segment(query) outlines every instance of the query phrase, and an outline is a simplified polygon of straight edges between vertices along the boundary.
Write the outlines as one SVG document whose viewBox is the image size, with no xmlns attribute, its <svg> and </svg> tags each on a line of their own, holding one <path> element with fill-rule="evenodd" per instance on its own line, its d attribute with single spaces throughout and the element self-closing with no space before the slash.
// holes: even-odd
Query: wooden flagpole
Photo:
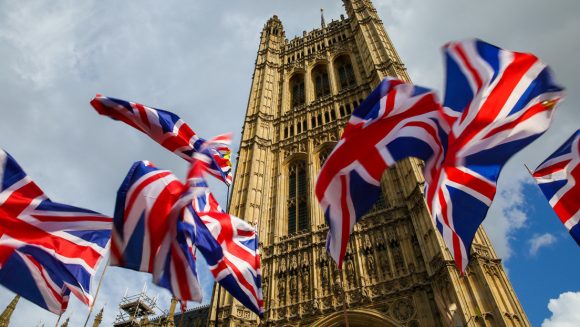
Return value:
<svg viewBox="0 0 580 327">
<path fill-rule="evenodd" d="M 107 261 L 107 262 L 99 280 L 99 281 L 93 302 L 89 308 L 89 312 L 85 321 L 84 326 L 85 327 L 87 326 L 89 320 L 96 302 L 104 276 L 110 263 L 110 254 L 107 260 Z"/>
</svg>

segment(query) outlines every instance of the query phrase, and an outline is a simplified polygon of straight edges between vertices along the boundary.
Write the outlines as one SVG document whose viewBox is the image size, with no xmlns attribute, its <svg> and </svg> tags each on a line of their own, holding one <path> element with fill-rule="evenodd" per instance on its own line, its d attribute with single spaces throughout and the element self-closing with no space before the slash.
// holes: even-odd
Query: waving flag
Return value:
<svg viewBox="0 0 580 327">
<path fill-rule="evenodd" d="M 532 175 L 552 207 L 575 241 L 580 245 L 580 153 L 580 130 L 577 130 L 568 140 L 541 164 L 535 170 Z"/>
<path fill-rule="evenodd" d="M 209 142 L 197 136 L 195 132 L 178 116 L 170 112 L 145 106 L 140 104 L 103 96 L 98 94 L 90 103 L 99 114 L 121 121 L 146 134 L 162 146 L 186 160 L 190 161 L 193 154 L 198 151 L 204 146 L 210 146 L 212 162 L 209 168 L 209 173 L 222 180 L 229 186 L 232 181 L 229 143 L 224 143 L 223 140 L 229 140 L 229 136 L 218 136 Z"/>
<path fill-rule="evenodd" d="M 196 228 L 196 240 L 195 244 L 206 260 L 212 274 L 218 283 L 222 286 L 235 298 L 262 318 L 264 309 L 261 281 L 260 263 L 257 234 L 252 226 L 241 219 L 224 212 L 210 191 L 203 175 L 210 160 L 202 155 L 196 155 L 197 160 L 193 162 L 188 181 L 190 188 L 187 200 L 192 199 L 192 203 L 184 212 L 184 221 L 190 221 Z"/>
<path fill-rule="evenodd" d="M 38 305 L 58 315 L 66 310 L 69 298 L 71 292 L 85 304 L 91 305 L 93 299 L 90 293 L 91 281 L 97 266 L 105 253 L 110 237 L 112 219 L 92 211 L 54 202 L 49 199 L 43 192 L 26 174 L 13 158 L 0 148 L 0 284 Z"/>
<path fill-rule="evenodd" d="M 504 50 L 479 40 L 470 40 L 462 42 L 451 42 L 444 47 L 446 63 L 446 91 L 442 114 L 452 129 L 444 140 L 444 157 L 430 168 L 426 167 L 426 199 L 436 225 L 461 271 L 465 270 L 472 241 L 477 229 L 485 217 L 496 191 L 496 184 L 500 171 L 509 158 L 541 135 L 548 128 L 555 104 L 561 99 L 562 89 L 554 83 L 549 68 L 534 55 Z"/>
<path fill-rule="evenodd" d="M 195 301 L 200 302 L 202 294 L 198 281 L 195 263 L 195 231 L 191 225 L 184 222 L 180 218 L 184 205 L 180 199 L 186 188 L 170 171 L 160 170 L 147 161 L 141 161 L 135 163 L 130 170 L 118 192 L 114 218 L 114 224 L 111 251 L 111 265 L 118 266 L 134 270 L 152 273 L 155 283 L 170 290 L 175 297 L 183 301 Z"/>
<path fill-rule="evenodd" d="M 426 161 L 426 166 L 431 168 L 442 151 L 439 135 L 445 133 L 444 125 L 440 125 L 439 112 L 440 105 L 435 94 L 430 90 L 395 80 L 384 79 L 381 83 L 353 113 L 340 140 L 321 168 L 316 185 L 316 195 L 324 213 L 329 227 L 326 246 L 329 253 L 341 268 L 349 237 L 356 223 L 372 206 L 380 194 L 380 179 L 385 169 L 392 166 L 398 161 L 407 157 L 417 157 Z"/>
</svg>

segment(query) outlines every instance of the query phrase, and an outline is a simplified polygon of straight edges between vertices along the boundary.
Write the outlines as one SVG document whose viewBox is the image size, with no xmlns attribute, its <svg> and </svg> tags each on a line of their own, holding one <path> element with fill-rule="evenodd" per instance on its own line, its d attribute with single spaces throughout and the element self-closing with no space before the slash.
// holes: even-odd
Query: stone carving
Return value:
<svg viewBox="0 0 580 327">
<path fill-rule="evenodd" d="M 370 252 L 372 249 L 372 244 L 370 240 L 370 238 L 368 234 L 366 234 L 364 235 L 363 244 L 363 249 L 364 249 L 366 253 L 370 253 Z"/>
<path fill-rule="evenodd" d="M 354 284 L 355 278 L 355 271 L 353 261 L 354 260 L 350 259 L 346 261 L 346 272 L 348 284 L 350 285 Z"/>
<path fill-rule="evenodd" d="M 414 308 L 411 302 L 407 299 L 401 299 L 397 301 L 396 301 L 392 309 L 393 313 L 393 316 L 397 319 L 401 321 L 406 321 L 410 319 L 413 315 L 414 313 Z"/>
<path fill-rule="evenodd" d="M 285 280 L 282 278 L 281 277 L 278 281 L 278 300 L 280 305 L 283 305 L 285 301 L 286 292 L 285 285 Z"/>
<path fill-rule="evenodd" d="M 323 289 L 324 293 L 326 291 L 329 280 L 329 276 L 328 269 L 327 265 L 324 263 L 321 268 L 321 282 Z"/>
<path fill-rule="evenodd" d="M 376 233 L 376 237 L 375 238 L 376 242 L 376 246 L 378 250 L 384 250 L 385 248 L 385 241 L 383 235 L 384 234 L 380 231 Z"/>
<path fill-rule="evenodd" d="M 284 275 L 286 271 L 286 262 L 285 258 L 281 258 L 280 260 L 280 264 L 278 272 L 279 275 Z"/>
<path fill-rule="evenodd" d="M 393 255 L 394 263 L 395 267 L 399 270 L 404 270 L 404 264 L 403 255 L 398 241 L 395 240 L 391 242 L 391 250 Z"/>
<path fill-rule="evenodd" d="M 368 257 L 367 255 L 367 269 L 369 273 L 371 276 L 375 276 L 376 269 L 373 255 L 369 255 Z"/>
<path fill-rule="evenodd" d="M 301 263 L 303 268 L 309 266 L 309 257 L 307 252 L 304 252 L 303 255 L 302 261 Z"/>
<path fill-rule="evenodd" d="M 295 255 L 292 255 L 291 261 L 290 270 L 291 273 L 295 273 L 298 268 L 297 260 Z"/>
<path fill-rule="evenodd" d="M 309 269 L 310 268 L 306 267 L 303 269 L 302 276 L 302 294 L 305 299 L 308 298 L 308 294 L 310 289 L 310 280 Z"/>
<path fill-rule="evenodd" d="M 292 275 L 290 278 L 290 294 L 292 302 L 294 302 L 296 301 L 297 291 L 297 279 L 296 275 Z"/>
</svg>

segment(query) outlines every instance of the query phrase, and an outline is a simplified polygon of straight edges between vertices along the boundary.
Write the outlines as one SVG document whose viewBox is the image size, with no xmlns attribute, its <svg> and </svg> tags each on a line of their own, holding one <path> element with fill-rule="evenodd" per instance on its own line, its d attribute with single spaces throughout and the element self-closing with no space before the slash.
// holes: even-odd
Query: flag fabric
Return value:
<svg viewBox="0 0 580 327">
<path fill-rule="evenodd" d="M 112 222 L 111 218 L 92 211 L 51 201 L 44 193 L 27 175 L 14 159 L 6 152 L 0 149 L 0 284 L 45 309 L 60 315 L 66 310 L 71 292 L 86 305 L 91 305 L 93 300 L 90 290 L 97 266 L 104 255 L 109 244 Z"/>
<path fill-rule="evenodd" d="M 183 301 L 194 301 L 201 302 L 202 294 L 197 275 L 195 263 L 195 232 L 191 225 L 185 223 L 179 219 L 180 213 L 184 206 L 180 200 L 186 188 L 172 173 L 166 170 L 160 170 L 148 161 L 135 162 L 129 171 L 118 192 L 114 217 L 113 232 L 111 250 L 111 265 L 122 267 L 133 270 L 151 273 L 155 283 L 171 291 L 174 296 Z"/>
<path fill-rule="evenodd" d="M 219 136 L 209 141 L 199 137 L 180 117 L 168 111 L 145 106 L 141 104 L 113 98 L 98 94 L 90 103 L 98 113 L 123 122 L 146 134 L 162 146 L 186 160 L 190 161 L 193 154 L 203 147 L 210 147 L 212 161 L 210 165 L 209 173 L 221 180 L 229 186 L 232 181 L 232 174 L 230 158 L 231 151 L 228 143 L 222 141 L 231 139 L 230 135 Z"/>
<path fill-rule="evenodd" d="M 552 207 L 575 241 L 580 245 L 580 167 L 580 128 L 559 148 L 535 169 L 532 175 Z"/>
<path fill-rule="evenodd" d="M 509 158 L 541 135 L 548 128 L 555 104 L 562 98 L 562 89 L 554 83 L 550 69 L 534 55 L 508 51 L 479 40 L 468 40 L 460 42 L 452 42 L 444 46 L 446 66 L 446 90 L 441 115 L 450 127 L 449 133 L 442 138 L 443 154 L 434 166 L 426 167 L 426 199 L 435 223 L 461 272 L 465 270 L 472 241 L 477 229 L 483 221 L 495 195 L 497 179 L 502 168 Z"/>
<path fill-rule="evenodd" d="M 431 168 L 435 162 L 434 158 L 443 153 L 439 134 L 445 134 L 445 126 L 440 124 L 439 112 L 440 106 L 434 91 L 393 79 L 385 79 L 361 104 L 353 113 L 340 140 L 323 165 L 319 174 L 316 185 L 316 195 L 326 218 L 329 229 L 326 246 L 329 253 L 341 268 L 348 241 L 356 222 L 370 209 L 380 194 L 380 180 L 385 169 L 392 166 L 398 161 L 407 157 L 416 157 L 426 161 L 426 167 Z"/>
<path fill-rule="evenodd" d="M 258 238 L 255 229 L 248 223 L 241 219 L 223 211 L 209 189 L 204 174 L 210 161 L 208 157 L 201 154 L 196 154 L 188 179 L 190 191 L 186 197 L 186 202 L 192 201 L 183 212 L 184 216 L 183 220 L 195 226 L 196 234 L 196 246 L 207 262 L 211 272 L 217 282 L 242 304 L 263 318 L 264 307 L 261 282 L 260 259 L 258 248 Z"/>
</svg>

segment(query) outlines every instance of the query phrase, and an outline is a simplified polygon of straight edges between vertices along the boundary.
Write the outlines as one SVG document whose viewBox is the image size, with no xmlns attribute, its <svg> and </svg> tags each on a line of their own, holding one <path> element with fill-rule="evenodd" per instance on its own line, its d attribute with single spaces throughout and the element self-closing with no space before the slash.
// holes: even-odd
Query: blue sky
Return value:
<svg viewBox="0 0 580 327">
<path fill-rule="evenodd" d="M 524 186 L 523 193 L 526 200 L 526 213 L 530 217 L 527 225 L 516 233 L 512 242 L 512 247 L 515 253 L 505 265 L 514 288 L 533 326 L 539 326 L 543 319 L 550 316 L 550 312 L 546 306 L 545 299 L 557 298 L 561 293 L 572 290 L 580 291 L 580 284 L 577 279 L 580 268 L 580 252 L 576 243 L 569 235 L 547 202 L 539 189 L 530 178 L 529 183 Z M 539 239 L 550 239 L 549 243 L 539 248 L 534 252 L 530 242 Z"/>
<path fill-rule="evenodd" d="M 0 113 L 0 146 L 12 154 L 53 200 L 112 214 L 116 191 L 132 162 L 147 159 L 184 177 L 186 166 L 183 161 L 127 127 L 97 115 L 87 102 L 97 93 L 135 101 L 176 112 L 203 137 L 233 131 L 236 151 L 245 111 L 261 27 L 275 13 L 283 22 L 287 37 L 291 38 L 320 25 L 320 7 L 324 8 L 327 22 L 344 13 L 340 0 L 268 1 L 264 0 L 211 2 L 205 1 L 82 1 L 0 0 Z M 580 52 L 580 2 L 573 0 L 550 2 L 535 0 L 499 1 L 464 1 L 374 0 L 378 12 L 413 81 L 442 91 L 442 59 L 439 48 L 448 41 L 476 37 L 508 49 L 535 53 L 553 68 L 558 82 L 567 88 L 567 98 L 559 108 L 550 131 L 511 160 L 500 177 L 498 194 L 485 222 L 486 229 L 509 274 L 513 286 L 533 325 L 555 326 L 559 322 L 578 318 L 573 309 L 580 307 L 580 282 L 573 276 L 580 264 L 578 248 L 569 237 L 523 168 L 523 162 L 534 168 L 577 129 L 580 121 L 580 61 L 576 58 Z M 96 308 L 106 305 L 104 323 L 110 325 L 117 312 L 115 307 L 126 289 L 137 293 L 151 278 L 145 274 L 112 268 L 107 274 Z M 57 317 L 22 300 L 12 321 L 19 326 L 35 325 L 40 321 L 52 326 Z M 65 316 L 75 325 L 83 324 L 88 310 L 73 299 Z M 169 294 L 150 285 L 150 295 L 160 294 L 159 306 L 166 309 L 169 304 Z M 206 270 L 200 272 L 208 301 L 212 282 Z M 0 287 L 0 309 L 10 301 L 12 294 Z M 225 203 L 225 187 L 215 183 L 214 191 Z"/>
</svg>

